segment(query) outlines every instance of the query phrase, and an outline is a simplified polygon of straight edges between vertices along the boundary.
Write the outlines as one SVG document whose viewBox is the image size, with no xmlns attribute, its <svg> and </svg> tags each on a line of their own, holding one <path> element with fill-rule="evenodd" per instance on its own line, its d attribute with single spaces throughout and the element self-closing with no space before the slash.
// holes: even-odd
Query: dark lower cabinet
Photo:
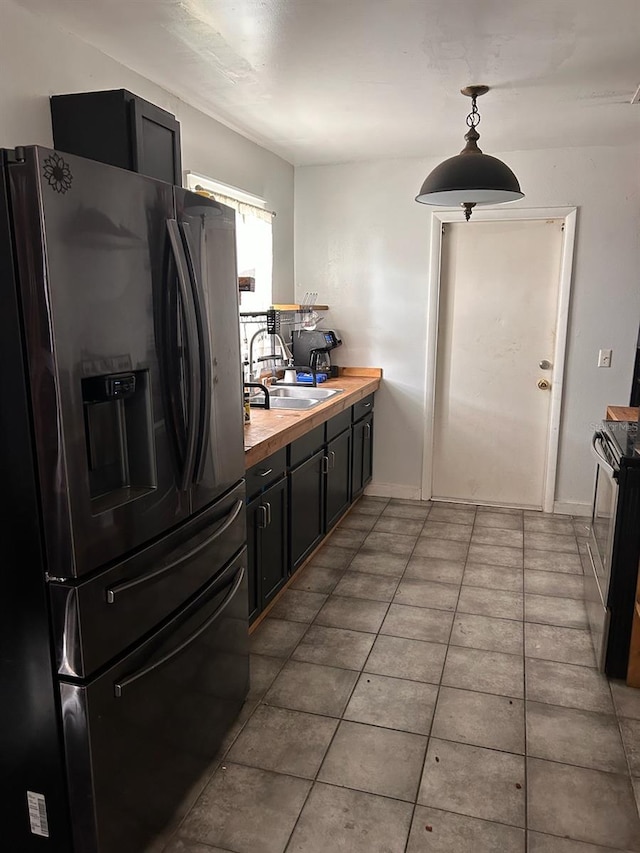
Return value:
<svg viewBox="0 0 640 853">
<path fill-rule="evenodd" d="M 249 616 L 251 622 L 260 613 L 282 586 L 288 577 L 288 498 L 287 479 L 284 477 L 250 502 L 247 507 Z"/>
<path fill-rule="evenodd" d="M 327 459 L 322 448 L 306 461 L 290 472 L 289 479 L 291 566 L 292 574 L 320 541 L 324 534 L 324 482 Z"/>
<path fill-rule="evenodd" d="M 351 501 L 351 429 L 347 430 L 327 444 L 327 465 L 325 500 L 325 532 L 329 531 L 347 509 Z"/>
<path fill-rule="evenodd" d="M 373 412 L 352 425 L 352 439 L 353 443 L 351 477 L 352 483 L 352 500 L 359 496 L 372 477 L 372 452 L 373 430 Z"/>
<path fill-rule="evenodd" d="M 252 499 L 247 506 L 250 621 L 254 620 L 293 573 L 297 570 L 360 494 L 372 477 L 373 394 L 317 427 L 247 471 L 247 492 Z"/>
</svg>

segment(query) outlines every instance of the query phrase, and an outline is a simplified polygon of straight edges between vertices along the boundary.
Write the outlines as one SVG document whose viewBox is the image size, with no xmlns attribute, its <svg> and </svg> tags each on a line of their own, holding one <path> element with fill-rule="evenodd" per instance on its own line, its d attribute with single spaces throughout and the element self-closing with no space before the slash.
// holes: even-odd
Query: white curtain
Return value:
<svg viewBox="0 0 640 853">
<path fill-rule="evenodd" d="M 238 273 L 239 277 L 249 276 L 255 278 L 255 292 L 244 292 L 240 294 L 240 312 L 249 312 L 267 310 L 272 304 L 273 241 L 272 234 L 272 221 L 275 214 L 262 208 L 234 198 L 228 195 L 208 189 L 197 182 L 193 188 L 236 210 L 236 230 Z"/>
</svg>

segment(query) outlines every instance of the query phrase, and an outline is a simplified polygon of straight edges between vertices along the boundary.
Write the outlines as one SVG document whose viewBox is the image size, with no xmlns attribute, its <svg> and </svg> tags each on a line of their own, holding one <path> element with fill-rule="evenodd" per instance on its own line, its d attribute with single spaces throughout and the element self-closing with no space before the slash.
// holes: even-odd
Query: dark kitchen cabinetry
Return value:
<svg viewBox="0 0 640 853">
<path fill-rule="evenodd" d="M 247 509 L 250 620 L 255 619 L 286 581 L 303 563 L 348 509 L 353 500 L 359 496 L 371 478 L 372 454 L 373 394 L 321 424 L 247 471 L 246 480 L 249 503 Z"/>
<path fill-rule="evenodd" d="M 172 114 L 124 89 L 51 96 L 50 100 L 54 146 L 57 150 L 78 155 L 149 176 L 178 186 L 182 186 L 182 174 L 179 123 Z"/>
<path fill-rule="evenodd" d="M 249 587 L 249 617 L 251 621 L 260 613 L 286 581 L 288 574 L 287 480 L 283 476 L 281 480 L 266 490 L 251 502 L 247 508 Z"/>
<path fill-rule="evenodd" d="M 373 394 L 353 406 L 352 447 L 352 464 L 351 469 L 352 491 L 352 500 L 359 496 L 363 491 L 365 486 L 372 479 L 372 453 L 373 431 Z"/>
<path fill-rule="evenodd" d="M 351 500 L 351 431 L 348 429 L 327 444 L 327 449 L 325 501 L 325 533 L 330 530 L 349 507 Z"/>
<path fill-rule="evenodd" d="M 323 447 L 308 459 L 290 472 L 289 479 L 291 560 L 291 572 L 295 571 L 309 554 L 321 540 L 324 534 L 324 484 L 327 458 Z"/>
<path fill-rule="evenodd" d="M 289 451 L 292 465 L 311 453 L 310 458 L 290 470 L 291 569 L 293 573 L 349 507 L 351 496 L 351 412 L 347 410 L 328 421 L 291 445 Z"/>
<path fill-rule="evenodd" d="M 247 513 L 249 618 L 252 622 L 286 581 L 288 574 L 288 485 L 286 475 L 286 449 L 283 448 L 246 472 L 246 483 L 248 500 Z"/>
</svg>

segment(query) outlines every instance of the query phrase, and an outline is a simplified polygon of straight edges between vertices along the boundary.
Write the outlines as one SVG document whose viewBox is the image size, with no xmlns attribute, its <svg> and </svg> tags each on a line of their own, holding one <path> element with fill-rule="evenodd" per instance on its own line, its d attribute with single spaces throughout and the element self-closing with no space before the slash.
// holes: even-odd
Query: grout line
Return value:
<svg viewBox="0 0 640 853">
<path fill-rule="evenodd" d="M 449 637 L 447 643 L 447 650 L 443 664 L 437 689 L 424 757 L 419 776 L 418 788 L 409 826 L 409 833 L 406 839 L 404 853 L 408 853 L 408 847 L 411 835 L 411 832 L 420 795 L 421 784 L 425 773 L 428 751 L 433 735 L 433 726 L 438 708 L 440 697 L 440 693 L 453 632 L 455 624 L 455 618 L 462 587 L 462 582 L 458 589 L 458 594 L 449 632 Z M 470 544 L 469 540 L 467 547 L 464 563 L 463 578 L 468 558 Z M 475 508 L 472 529 L 475 524 L 475 520 L 477 516 L 477 508 Z M 426 525 L 430 512 L 425 521 Z"/>
<path fill-rule="evenodd" d="M 360 670 L 358 671 L 354 684 L 344 705 L 339 719 L 333 734 L 325 751 L 312 781 L 308 794 L 298 815 L 285 846 L 285 853 L 289 847 L 300 819 L 313 790 L 318 781 L 318 777 L 334 742 L 337 734 L 344 719 L 344 715 L 348 707 L 359 682 L 377 640 L 380 635 L 380 630 L 385 620 L 392 602 L 389 602 L 386 609 L 377 631 L 375 634 L 375 638 Z M 362 543 L 354 556 L 354 557 L 359 553 L 362 547 Z M 316 614 L 312 623 L 313 624 L 320 624 L 315 622 L 318 614 Z M 396 586 L 396 590 L 401 580 L 401 578 Z M 388 506 L 388 501 L 384 507 Z M 321 626 L 325 628 L 330 626 Z M 326 785 L 331 783 L 322 783 Z M 426 743 L 425 745 L 425 753 L 426 751 Z M 344 786 L 336 786 L 339 787 L 346 787 Z M 428 744 L 428 737 L 426 742 Z M 409 833 L 410 831 L 410 824 L 409 826 Z M 301 642 L 303 638 L 299 641 Z"/>
<path fill-rule="evenodd" d="M 615 700 L 611 682 L 611 679 L 607 678 L 607 682 L 616 720 L 618 732 L 619 734 L 625 759 L 632 797 L 634 799 L 639 818 L 640 818 L 640 802 L 637 798 L 633 782 L 633 775 L 631 765 L 631 750 L 627 748 L 626 742 L 623 735 L 622 724 L 623 715 L 618 713 L 618 708 Z"/>
</svg>

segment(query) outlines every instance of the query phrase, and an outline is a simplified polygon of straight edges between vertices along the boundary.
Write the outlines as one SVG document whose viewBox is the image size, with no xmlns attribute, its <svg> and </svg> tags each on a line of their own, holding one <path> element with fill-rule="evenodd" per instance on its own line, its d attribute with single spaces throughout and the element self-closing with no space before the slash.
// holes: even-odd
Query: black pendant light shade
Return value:
<svg viewBox="0 0 640 853">
<path fill-rule="evenodd" d="M 439 206 L 451 206 L 462 205 L 465 210 L 465 217 L 469 219 L 473 208 L 477 205 L 499 204 L 514 201 L 524 197 L 515 174 L 507 165 L 497 158 L 484 154 L 477 145 L 479 134 L 476 129 L 480 119 L 476 104 L 476 98 L 487 91 L 489 87 L 473 86 L 462 90 L 462 93 L 471 97 L 473 102 L 472 111 L 467 118 L 469 130 L 465 136 L 467 143 L 464 149 L 457 155 L 442 162 L 427 176 L 415 200 L 421 203 Z"/>
</svg>

